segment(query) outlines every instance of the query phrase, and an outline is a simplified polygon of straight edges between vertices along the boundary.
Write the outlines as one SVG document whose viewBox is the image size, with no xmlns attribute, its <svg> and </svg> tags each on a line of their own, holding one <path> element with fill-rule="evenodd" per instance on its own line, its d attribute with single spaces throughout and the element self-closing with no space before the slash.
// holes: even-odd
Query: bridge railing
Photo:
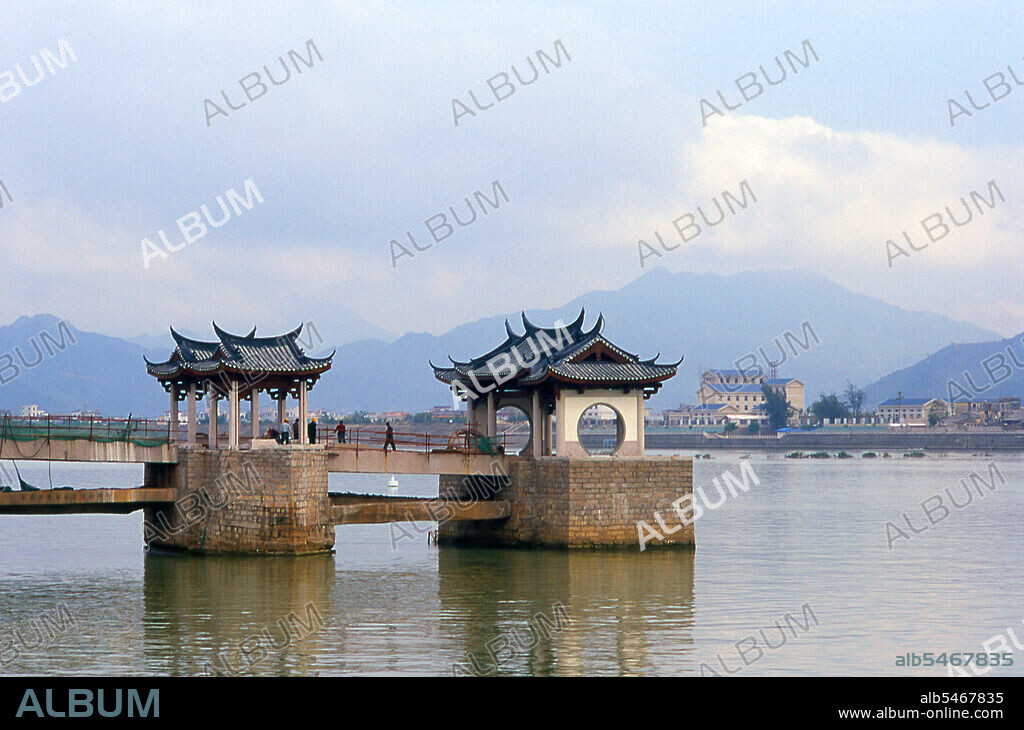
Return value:
<svg viewBox="0 0 1024 730">
<path fill-rule="evenodd" d="M 459 452 L 492 454 L 506 453 L 506 438 L 504 433 L 494 437 L 486 437 L 464 430 L 455 437 L 448 434 L 393 430 L 393 440 L 396 450 L 413 452 L 428 453 L 435 451 L 454 450 Z M 346 442 L 340 445 L 334 426 L 319 426 L 317 432 L 317 442 L 326 444 L 330 449 L 342 446 L 358 449 L 383 449 L 386 442 L 386 428 L 355 426 L 346 428 Z"/>
<path fill-rule="evenodd" d="M 0 421 L 0 438 L 13 441 L 54 440 L 74 440 L 79 439 L 97 442 L 129 442 L 145 446 L 161 445 L 177 439 L 178 435 L 168 422 L 148 419 L 88 417 L 68 415 L 52 415 L 24 417 L 4 415 Z"/>
</svg>

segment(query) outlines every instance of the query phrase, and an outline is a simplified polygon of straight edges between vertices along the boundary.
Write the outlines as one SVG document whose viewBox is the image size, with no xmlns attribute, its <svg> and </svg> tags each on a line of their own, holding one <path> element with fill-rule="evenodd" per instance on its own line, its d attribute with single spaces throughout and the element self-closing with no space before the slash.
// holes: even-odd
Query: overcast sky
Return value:
<svg viewBox="0 0 1024 730">
<path fill-rule="evenodd" d="M 372 3 L 90 3 L 2 2 L 0 57 L 0 179 L 9 193 L 0 212 L 0 323 L 43 311 L 66 317 L 80 328 L 121 335 L 163 331 L 170 324 L 206 332 L 211 319 L 236 330 L 285 328 L 307 319 L 315 301 L 346 308 L 394 332 L 445 330 L 467 319 L 523 308 L 555 306 L 595 288 L 618 288 L 641 274 L 637 240 L 679 242 L 671 221 L 748 181 L 758 202 L 646 265 L 724 273 L 760 268 L 815 268 L 842 285 L 904 307 L 931 310 L 1010 334 L 1024 330 L 1022 120 L 1024 83 L 1024 7 L 1018 2 L 886 2 L 832 3 L 804 3 Z M 219 218 L 218 196 L 252 178 L 264 200 L 182 249 L 143 265 L 142 240 L 182 242 L 175 221 L 205 205 Z M 509 200 L 431 248 L 392 264 L 389 239 L 430 241 L 424 221 L 451 206 L 468 218 L 464 197 L 491 190 L 497 179 Z M 888 264 L 885 240 L 927 242 L 921 220 L 950 206 L 962 220 L 961 196 L 987 192 L 994 179 L 1005 199 L 939 241 Z M 280 79 L 290 50 L 306 55 L 310 38 L 323 57 L 239 110 L 226 109 L 221 91 L 238 107 L 245 99 L 238 80 L 267 66 Z M 741 99 L 735 80 L 762 65 L 774 80 L 787 49 L 803 59 L 806 39 L 819 57 L 732 111 L 721 108 L 717 91 L 734 107 Z M 558 39 L 570 56 L 531 83 L 497 104 L 486 80 L 515 66 L 527 81 L 538 49 L 555 59 Z M 58 39 L 65 39 L 77 58 L 31 86 L 22 83 L 16 65 L 33 81 L 42 48 L 58 56 Z M 995 103 L 981 82 L 998 71 L 1009 82 Z M 702 124 L 701 97 L 723 110 Z M 950 123 L 949 98 L 971 110 Z M 453 98 L 474 109 L 453 123 Z M 207 97 L 227 111 L 208 119 Z"/>
</svg>

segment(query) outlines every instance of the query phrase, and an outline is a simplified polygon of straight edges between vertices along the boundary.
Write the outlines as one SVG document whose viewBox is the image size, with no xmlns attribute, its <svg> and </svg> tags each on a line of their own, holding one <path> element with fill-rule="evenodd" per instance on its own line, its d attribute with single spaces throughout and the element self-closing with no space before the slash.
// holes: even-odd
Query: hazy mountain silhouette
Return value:
<svg viewBox="0 0 1024 730">
<path fill-rule="evenodd" d="M 991 343 L 999 339 L 996 333 L 933 313 L 908 311 L 839 286 L 819 274 L 802 270 L 748 272 L 732 275 L 673 273 L 657 268 L 618 290 L 590 292 L 552 310 L 526 310 L 533 323 L 570 322 L 585 305 L 588 328 L 602 312 L 606 319 L 605 335 L 622 347 L 646 358 L 660 352 L 662 362 L 685 358 L 677 374 L 650 404 L 657 409 L 694 401 L 701 366 L 733 368 L 736 360 L 753 352 L 762 368 L 766 359 L 781 361 L 778 374 L 802 379 L 810 400 L 823 390 L 842 390 L 848 379 L 862 386 L 956 342 Z M 45 328 L 56 338 L 58 318 L 40 314 L 0 328 L 0 367 L 8 364 L 21 371 L 17 379 L 11 366 L 0 371 L 0 407 L 19 412 L 22 404 L 34 403 L 51 412 L 66 412 L 86 405 L 112 415 L 161 413 L 168 408 L 166 394 L 146 372 L 142 357 L 164 360 L 171 351 L 170 338 L 155 350 L 121 339 L 72 329 L 78 342 L 49 358 L 44 348 L 42 362 L 30 369 L 21 363 L 37 360 L 32 344 Z M 505 339 L 504 316 L 492 316 L 466 323 L 440 335 L 408 333 L 390 342 L 366 338 L 338 346 L 333 368 L 311 391 L 311 407 L 335 410 L 416 410 L 452 402 L 447 389 L 434 379 L 427 359 L 439 364 L 482 354 Z M 336 346 L 331 333 L 343 331 L 346 314 L 325 308 L 313 320 L 326 341 L 318 353 Z M 935 383 L 910 376 L 904 394 L 935 388 Z M 893 386 L 873 382 L 870 399 Z M 511 324 L 520 331 L 520 312 L 509 313 Z M 972 373 L 984 374 L 977 362 L 973 365 Z M 207 340 L 213 334 L 199 332 L 194 335 Z M 141 339 L 144 344 L 161 344 L 159 340 Z"/>
<path fill-rule="evenodd" d="M 1017 363 L 1024 363 L 1024 333 L 1011 338 L 980 343 L 952 344 L 912 365 L 889 374 L 867 386 L 865 402 L 872 405 L 897 395 L 901 390 L 904 397 L 939 397 L 944 400 L 995 399 L 1001 396 L 1021 396 L 1024 392 L 1024 368 Z"/>
</svg>

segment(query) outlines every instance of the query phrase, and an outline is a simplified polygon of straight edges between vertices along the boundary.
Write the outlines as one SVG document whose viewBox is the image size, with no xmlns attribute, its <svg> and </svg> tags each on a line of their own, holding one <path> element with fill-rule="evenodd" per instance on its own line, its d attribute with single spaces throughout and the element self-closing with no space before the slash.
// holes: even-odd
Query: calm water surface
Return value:
<svg viewBox="0 0 1024 730">
<path fill-rule="evenodd" d="M 1024 535 L 1024 461 L 1017 455 L 799 461 L 754 454 L 750 462 L 761 483 L 697 519 L 697 549 L 658 548 L 586 552 L 441 548 L 428 544 L 426 532 L 433 524 L 338 526 L 335 555 L 294 558 L 232 558 L 147 555 L 142 548 L 142 515 L 0 516 L 0 674 L 194 674 L 225 665 L 245 674 L 452 674 L 454 664 L 502 674 L 570 675 L 575 674 L 698 675 L 702 673 L 945 675 L 946 668 L 897 668 L 895 656 L 908 652 L 980 652 L 985 641 L 1002 633 L 1013 652 L 1014 666 L 992 670 L 988 676 L 1024 673 L 1024 619 Z M 138 486 L 143 470 L 135 466 L 53 464 L 25 463 L 21 473 L 31 483 L 82 486 Z M 949 489 L 960 504 L 967 499 L 958 481 L 974 472 L 990 480 L 990 461 L 1006 479 L 980 497 L 919 534 L 909 533 L 903 512 L 918 531 L 928 523 L 920 502 Z M 695 461 L 695 484 L 717 495 L 710 480 L 728 469 L 739 476 L 739 454 Z M 331 491 L 386 493 L 384 476 L 330 475 Z M 400 495 L 435 496 L 437 478 L 401 476 Z M 263 631 L 276 648 L 243 651 L 238 644 Z M 538 614 L 555 624 L 560 605 L 571 621 L 557 630 L 537 631 Z M 298 637 L 285 642 L 281 626 L 289 612 L 299 618 Z M 910 537 L 887 545 L 886 521 L 897 522 Z M 490 642 L 500 660 L 496 669 L 486 647 Z"/>
</svg>

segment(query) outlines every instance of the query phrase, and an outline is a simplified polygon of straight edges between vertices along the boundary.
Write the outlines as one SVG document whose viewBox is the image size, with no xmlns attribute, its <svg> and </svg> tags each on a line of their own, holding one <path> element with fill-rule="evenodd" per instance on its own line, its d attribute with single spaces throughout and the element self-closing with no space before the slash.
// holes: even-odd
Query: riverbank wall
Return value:
<svg viewBox="0 0 1024 730">
<path fill-rule="evenodd" d="M 982 452 L 1001 451 L 1024 451 L 1024 432 L 971 433 L 967 432 L 910 432 L 906 433 L 868 432 L 857 433 L 815 432 L 786 433 L 776 437 L 763 437 L 739 435 L 706 437 L 702 432 L 686 433 L 652 433 L 648 431 L 645 441 L 646 448 L 658 450 L 691 450 L 704 451 L 716 449 L 786 451 L 905 451 L 909 450 Z M 587 446 L 600 447 L 602 440 L 601 435 L 584 442 Z"/>
</svg>

